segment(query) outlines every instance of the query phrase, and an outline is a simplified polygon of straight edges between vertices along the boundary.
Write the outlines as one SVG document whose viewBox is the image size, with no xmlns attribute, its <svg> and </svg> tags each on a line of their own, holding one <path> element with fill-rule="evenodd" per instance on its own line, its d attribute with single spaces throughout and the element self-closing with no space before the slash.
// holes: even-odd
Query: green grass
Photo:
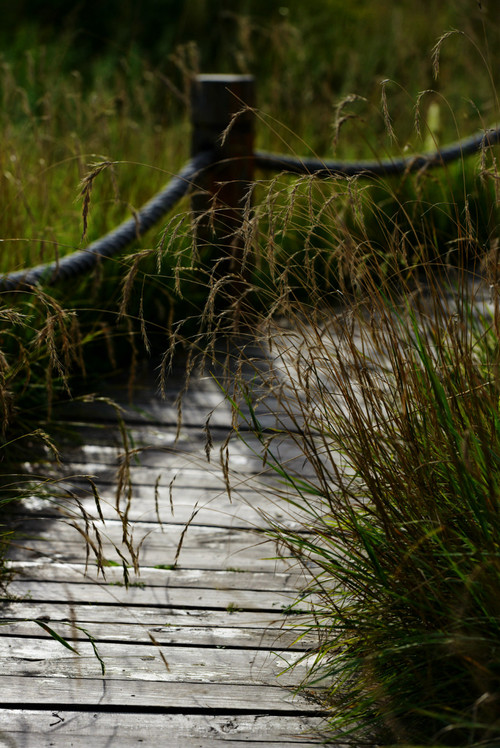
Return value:
<svg viewBox="0 0 500 748">
<path fill-rule="evenodd" d="M 265 200 L 258 218 L 268 281 L 252 291 L 261 303 L 246 311 L 276 363 L 263 378 L 276 403 L 277 428 L 270 432 L 261 428 L 262 385 L 257 396 L 242 378 L 239 395 L 230 399 L 240 420 L 246 406 L 251 416 L 243 423 L 261 440 L 263 465 L 277 476 L 273 494 L 280 497 L 300 529 L 275 522 L 270 533 L 286 556 L 295 557 L 311 580 L 305 591 L 315 607 L 309 624 L 318 637 L 317 650 L 306 657 L 310 670 L 303 687 L 327 686 L 333 741 L 374 740 L 380 745 L 493 746 L 500 741 L 499 621 L 500 549 L 498 540 L 500 441 L 498 258 L 493 224 L 488 251 L 478 247 L 479 217 L 466 211 L 450 190 L 446 208 L 455 214 L 454 227 L 441 242 L 434 221 L 419 221 L 425 201 L 411 215 L 393 194 L 408 224 L 403 232 L 395 219 L 391 233 L 372 189 L 340 180 L 325 186 L 306 180 L 302 191 L 294 185 Z M 301 253 L 275 254 L 289 233 L 302 232 L 312 227 Z M 279 440 L 291 440 L 300 455 L 298 472 L 279 459 Z M 318 242 L 318 228 L 325 219 L 325 192 L 329 189 L 339 197 L 328 217 L 330 240 Z M 351 198 L 352 216 L 347 222 L 341 198 Z M 370 230 L 366 216 L 379 220 L 379 232 Z M 326 256 L 333 257 L 331 274 L 325 283 Z M 495 198 L 490 194 L 489 215 L 496 214 Z M 250 365 L 243 345 L 240 365 Z"/>
</svg>

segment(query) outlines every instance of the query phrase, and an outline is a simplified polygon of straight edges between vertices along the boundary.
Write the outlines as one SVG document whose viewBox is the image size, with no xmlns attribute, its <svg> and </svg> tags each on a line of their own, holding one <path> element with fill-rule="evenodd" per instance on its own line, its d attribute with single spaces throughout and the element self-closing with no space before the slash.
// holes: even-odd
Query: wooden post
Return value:
<svg viewBox="0 0 500 748">
<path fill-rule="evenodd" d="M 253 76 L 227 75 L 199 75 L 194 82 L 191 94 L 192 116 L 192 154 L 209 149 L 215 150 L 217 163 L 196 181 L 199 187 L 192 198 L 192 208 L 196 223 L 199 248 L 210 247 L 209 256 L 212 277 L 217 280 L 229 276 L 226 291 L 234 296 L 242 293 L 241 265 L 243 246 L 239 232 L 249 187 L 254 178 L 254 116 L 252 111 L 244 107 L 255 107 L 255 89 Z"/>
</svg>

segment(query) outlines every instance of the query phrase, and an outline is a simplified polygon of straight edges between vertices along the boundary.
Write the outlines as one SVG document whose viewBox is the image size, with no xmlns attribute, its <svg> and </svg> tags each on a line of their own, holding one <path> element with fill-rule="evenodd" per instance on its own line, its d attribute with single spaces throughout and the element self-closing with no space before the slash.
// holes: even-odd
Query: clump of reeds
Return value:
<svg viewBox="0 0 500 748">
<path fill-rule="evenodd" d="M 499 736 L 498 649 L 500 633 L 497 589 L 500 579 L 498 536 L 498 469 L 500 454 L 497 332 L 490 321 L 474 319 L 472 309 L 441 303 L 443 289 L 432 282 L 429 303 L 434 307 L 419 314 L 415 293 L 408 298 L 408 307 L 397 306 L 374 289 L 361 309 L 303 311 L 293 316 L 293 331 L 268 330 L 280 363 L 274 386 L 280 409 L 296 425 L 290 434 L 315 478 L 304 478 L 277 462 L 281 477 L 296 494 L 293 499 L 307 507 L 309 517 L 299 533 L 275 527 L 275 535 L 292 555 L 315 567 L 308 592 L 316 599 L 314 624 L 321 638 L 310 678 L 331 684 L 332 726 L 343 731 L 356 725 L 380 731 L 391 742 L 470 745 Z M 261 433 L 268 463 L 273 458 L 273 438 Z"/>
<path fill-rule="evenodd" d="M 275 524 L 271 531 L 283 553 L 299 560 L 310 578 L 306 592 L 312 603 L 311 628 L 318 632 L 318 650 L 311 656 L 307 685 L 327 686 L 334 739 L 369 739 L 385 745 L 498 745 L 500 738 L 500 548 L 498 538 L 500 475 L 500 419 L 498 259 L 493 235 L 488 250 L 478 251 L 478 219 L 449 196 L 454 230 L 440 238 L 414 204 L 413 219 L 404 204 L 390 218 L 371 198 L 369 186 L 338 179 L 324 187 L 307 180 L 283 187 L 276 182 L 248 227 L 248 262 L 254 262 L 255 274 L 244 298 L 255 299 L 246 316 L 269 352 L 270 370 L 257 376 L 268 388 L 270 413 L 261 389 L 254 395 L 246 377 L 239 380 L 240 401 L 231 393 L 237 419 L 246 418 L 242 439 L 250 428 L 261 442 L 263 462 L 279 479 L 271 490 L 289 506 L 299 526 Z M 281 442 L 291 442 L 300 456 L 294 467 L 281 457 Z M 368 223 L 375 215 L 380 219 L 375 239 Z M 253 254 L 257 233 L 262 244 L 257 260 Z M 301 233 L 306 238 L 301 248 L 294 243 Z M 490 196 L 489 209 L 496 216 L 495 200 Z M 403 231 L 397 217 L 409 220 Z M 316 201 L 329 189 L 331 198 Z"/>
</svg>

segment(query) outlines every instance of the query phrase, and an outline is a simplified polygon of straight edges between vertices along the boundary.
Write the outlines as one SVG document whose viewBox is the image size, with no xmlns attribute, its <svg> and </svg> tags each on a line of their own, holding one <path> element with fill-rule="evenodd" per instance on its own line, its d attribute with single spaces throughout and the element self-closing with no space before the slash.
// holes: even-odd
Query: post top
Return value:
<svg viewBox="0 0 500 748">
<path fill-rule="evenodd" d="M 237 83 L 254 82 L 254 76 L 250 75 L 224 74 L 219 74 L 215 73 L 213 74 L 201 74 L 196 76 L 196 81 L 202 83 Z"/>
</svg>

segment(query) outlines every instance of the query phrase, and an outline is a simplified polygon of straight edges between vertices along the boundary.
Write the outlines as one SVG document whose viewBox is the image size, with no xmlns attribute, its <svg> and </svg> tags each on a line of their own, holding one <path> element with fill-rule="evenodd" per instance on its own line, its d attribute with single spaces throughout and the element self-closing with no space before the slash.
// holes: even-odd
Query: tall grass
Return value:
<svg viewBox="0 0 500 748">
<path fill-rule="evenodd" d="M 0 124 L 4 146 L 1 159 L 2 235 L 2 271 L 50 261 L 81 247 L 107 232 L 144 203 L 177 171 L 188 154 L 189 146 L 185 121 L 175 105 L 177 101 L 159 71 L 152 70 L 145 64 L 136 72 L 125 59 L 103 80 L 98 78 L 89 89 L 79 71 L 73 70 L 61 79 L 60 60 L 43 48 L 27 51 L 23 59 L 3 60 L 0 68 L 2 97 Z M 106 163 L 106 168 L 95 181 L 87 229 L 83 226 L 79 184 L 96 163 Z M 63 57 L 63 41 L 57 52 Z M 168 127 L 168 141 L 164 133 Z"/>
<path fill-rule="evenodd" d="M 497 533 L 499 437 L 498 404 L 498 347 L 493 323 L 473 318 L 472 309 L 441 302 L 443 291 L 433 276 L 430 306 L 422 317 L 374 288 L 361 305 L 347 306 L 342 312 L 296 305 L 284 329 L 274 323 L 265 331 L 279 362 L 270 385 L 279 402 L 278 418 L 288 417 L 296 427 L 289 433 L 303 456 L 300 474 L 275 460 L 282 485 L 276 489 L 293 508 L 299 503 L 308 509 L 309 518 L 298 533 L 276 526 L 272 534 L 310 572 L 311 561 L 314 571 L 307 592 L 316 600 L 312 624 L 319 636 L 317 656 L 309 676 L 311 683 L 330 683 L 333 729 L 343 734 L 358 728 L 393 744 L 476 745 L 487 739 L 498 740 L 498 604 L 499 562 Z M 274 443 L 284 436 L 280 428 L 275 436 L 257 430 L 268 465 L 275 459 Z"/>
<path fill-rule="evenodd" d="M 492 220 L 487 246 L 477 240 L 483 228 L 467 206 L 448 192 L 446 209 L 454 214 L 454 230 L 441 237 L 425 198 L 411 206 L 392 197 L 399 209 L 388 218 L 369 186 L 338 179 L 319 187 L 310 180 L 283 188 L 277 180 L 248 228 L 249 242 L 258 232 L 263 248 L 255 265 L 259 271 L 265 264 L 268 283 L 249 289 L 261 303 L 247 310 L 273 363 L 265 379 L 276 426 L 269 431 L 261 388 L 254 396 L 246 378 L 239 382 L 240 399 L 251 412 L 239 435 L 245 440 L 248 427 L 260 439 L 263 463 L 280 478 L 272 488 L 295 516 L 303 510 L 298 530 L 276 523 L 271 532 L 283 553 L 297 559 L 311 579 L 305 591 L 314 607 L 310 626 L 319 636 L 305 687 L 327 686 L 334 740 L 374 740 L 383 745 L 496 745 L 500 742 L 499 621 L 500 552 L 498 543 L 500 436 L 498 255 L 496 237 L 497 202 L 493 191 L 485 202 Z M 280 258 L 280 249 L 295 232 L 304 234 L 303 213 L 307 230 L 301 251 Z M 279 444 L 291 440 L 300 456 L 298 470 L 282 460 Z M 374 215 L 379 220 L 379 230 L 369 230 Z M 244 413 L 232 396 L 238 418 Z"/>
</svg>

